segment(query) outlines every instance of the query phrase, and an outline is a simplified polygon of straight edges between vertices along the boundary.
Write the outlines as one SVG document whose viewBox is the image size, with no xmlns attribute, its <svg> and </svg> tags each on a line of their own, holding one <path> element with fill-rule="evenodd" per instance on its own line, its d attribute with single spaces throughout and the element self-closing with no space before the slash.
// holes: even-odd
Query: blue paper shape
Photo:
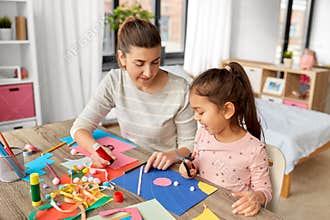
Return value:
<svg viewBox="0 0 330 220">
<path fill-rule="evenodd" d="M 95 140 L 106 137 L 111 137 L 115 139 L 128 144 L 134 147 L 138 146 L 137 145 L 127 140 L 110 133 L 104 131 L 99 129 L 96 129 L 95 131 L 94 129 L 93 136 Z M 74 139 L 70 136 L 59 139 L 63 142 L 66 142 L 68 144 L 72 142 L 73 140 Z M 76 143 L 71 146 L 77 146 L 77 144 Z"/>
<path fill-rule="evenodd" d="M 160 203 L 169 211 L 173 212 L 177 215 L 181 215 L 189 209 L 207 197 L 208 195 L 199 189 L 198 185 L 198 181 L 194 179 L 187 179 L 183 178 L 180 174 L 174 171 L 170 170 L 162 171 L 153 169 L 147 173 L 143 172 L 140 196 L 147 200 L 155 198 Z M 118 178 L 113 180 L 113 182 L 122 187 L 133 193 L 137 194 L 137 189 L 140 169 L 136 169 Z M 154 179 L 161 177 L 170 178 L 172 182 L 176 181 L 180 182 L 178 186 L 171 185 L 166 187 L 162 186 L 158 186 L 153 184 Z M 190 186 L 194 186 L 195 191 L 190 191 Z"/>
<path fill-rule="evenodd" d="M 48 159 L 54 155 L 50 153 L 48 153 L 35 159 L 26 163 L 25 166 L 25 167 L 29 168 L 26 171 L 27 176 L 23 178 L 24 181 L 29 182 L 30 178 L 29 174 L 30 175 L 32 173 L 38 173 L 39 175 L 40 176 L 45 174 L 47 173 L 43 170 L 42 169 L 46 167 L 46 163 L 50 164 L 54 163 L 54 160 Z M 43 182 L 43 179 L 40 179 L 39 182 Z"/>
</svg>

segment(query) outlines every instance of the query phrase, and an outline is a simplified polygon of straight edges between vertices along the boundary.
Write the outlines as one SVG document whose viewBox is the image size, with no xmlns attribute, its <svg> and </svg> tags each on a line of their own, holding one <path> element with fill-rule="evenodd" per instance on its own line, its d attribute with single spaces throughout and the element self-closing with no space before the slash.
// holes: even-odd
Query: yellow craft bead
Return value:
<svg viewBox="0 0 330 220">
<path fill-rule="evenodd" d="M 81 171 L 85 174 L 89 172 L 89 168 L 87 167 L 85 168 Z"/>
<path fill-rule="evenodd" d="M 56 193 L 50 193 L 50 197 L 54 199 L 56 197 Z"/>
<path fill-rule="evenodd" d="M 74 171 L 78 171 L 79 170 L 75 164 L 72 168 Z"/>
</svg>

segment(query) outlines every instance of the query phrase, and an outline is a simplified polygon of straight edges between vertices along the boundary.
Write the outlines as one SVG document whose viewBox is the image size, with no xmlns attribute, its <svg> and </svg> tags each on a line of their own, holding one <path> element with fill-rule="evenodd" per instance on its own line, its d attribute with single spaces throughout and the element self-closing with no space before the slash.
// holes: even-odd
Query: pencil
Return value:
<svg viewBox="0 0 330 220">
<path fill-rule="evenodd" d="M 63 142 L 59 143 L 59 144 L 52 147 L 45 151 L 40 154 L 43 155 L 47 153 L 51 152 L 65 145 L 66 143 L 67 142 Z"/>
<path fill-rule="evenodd" d="M 129 169 L 124 172 L 126 175 L 129 171 L 130 172 L 141 166 L 146 164 L 148 162 L 146 161 L 136 166 Z"/>
<path fill-rule="evenodd" d="M 76 141 L 73 141 L 69 143 L 68 146 L 70 147 L 76 143 Z"/>
<path fill-rule="evenodd" d="M 140 195 L 141 189 L 142 179 L 143 171 L 143 167 L 145 166 L 141 166 L 140 169 L 139 178 L 138 182 L 137 195 Z"/>
<path fill-rule="evenodd" d="M 7 152 L 10 156 L 14 156 L 14 154 L 10 148 L 8 143 L 5 138 L 3 134 L 0 132 L 0 135 L 4 145 L 4 147 Z"/>
</svg>

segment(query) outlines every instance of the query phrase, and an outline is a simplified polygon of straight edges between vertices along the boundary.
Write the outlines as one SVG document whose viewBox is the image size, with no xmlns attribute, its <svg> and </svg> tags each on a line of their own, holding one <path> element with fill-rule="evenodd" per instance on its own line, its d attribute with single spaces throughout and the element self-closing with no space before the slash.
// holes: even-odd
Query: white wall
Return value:
<svg viewBox="0 0 330 220">
<path fill-rule="evenodd" d="M 316 52 L 317 56 L 318 63 L 322 65 L 330 65 L 330 24 L 329 26 L 330 15 L 329 11 L 330 7 L 330 0 L 319 0 L 314 2 L 314 13 L 312 23 L 311 35 L 310 40 L 310 48 Z M 328 94 L 326 102 L 326 108 L 325 112 L 330 113 L 330 81 L 328 87 Z"/>
<path fill-rule="evenodd" d="M 330 1 L 328 0 L 319 0 L 314 2 L 314 13 L 312 23 L 311 35 L 310 40 L 310 48 L 316 51 L 318 62 L 319 64 L 326 65 L 330 65 L 330 27 L 329 23 L 330 19 L 330 15 L 329 11 L 330 7 Z"/>
<path fill-rule="evenodd" d="M 231 45 L 230 57 L 235 58 L 268 62 L 274 62 L 275 58 L 277 40 L 279 36 L 279 25 L 280 1 L 278 0 L 267 1 L 263 0 L 234 0 L 232 10 L 232 22 Z"/>
</svg>

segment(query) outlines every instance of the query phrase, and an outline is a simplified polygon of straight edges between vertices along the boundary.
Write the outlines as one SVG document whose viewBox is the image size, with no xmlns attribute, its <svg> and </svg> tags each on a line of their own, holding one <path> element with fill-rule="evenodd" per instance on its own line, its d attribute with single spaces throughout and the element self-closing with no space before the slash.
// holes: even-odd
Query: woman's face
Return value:
<svg viewBox="0 0 330 220">
<path fill-rule="evenodd" d="M 127 71 L 131 79 L 134 83 L 139 89 L 143 88 L 147 88 L 151 87 L 157 78 L 158 70 L 159 72 L 160 61 L 161 47 L 159 46 L 153 48 L 149 48 L 137 47 L 132 46 L 129 53 L 124 54 L 119 49 L 118 54 L 119 60 L 121 64 Z"/>
</svg>

